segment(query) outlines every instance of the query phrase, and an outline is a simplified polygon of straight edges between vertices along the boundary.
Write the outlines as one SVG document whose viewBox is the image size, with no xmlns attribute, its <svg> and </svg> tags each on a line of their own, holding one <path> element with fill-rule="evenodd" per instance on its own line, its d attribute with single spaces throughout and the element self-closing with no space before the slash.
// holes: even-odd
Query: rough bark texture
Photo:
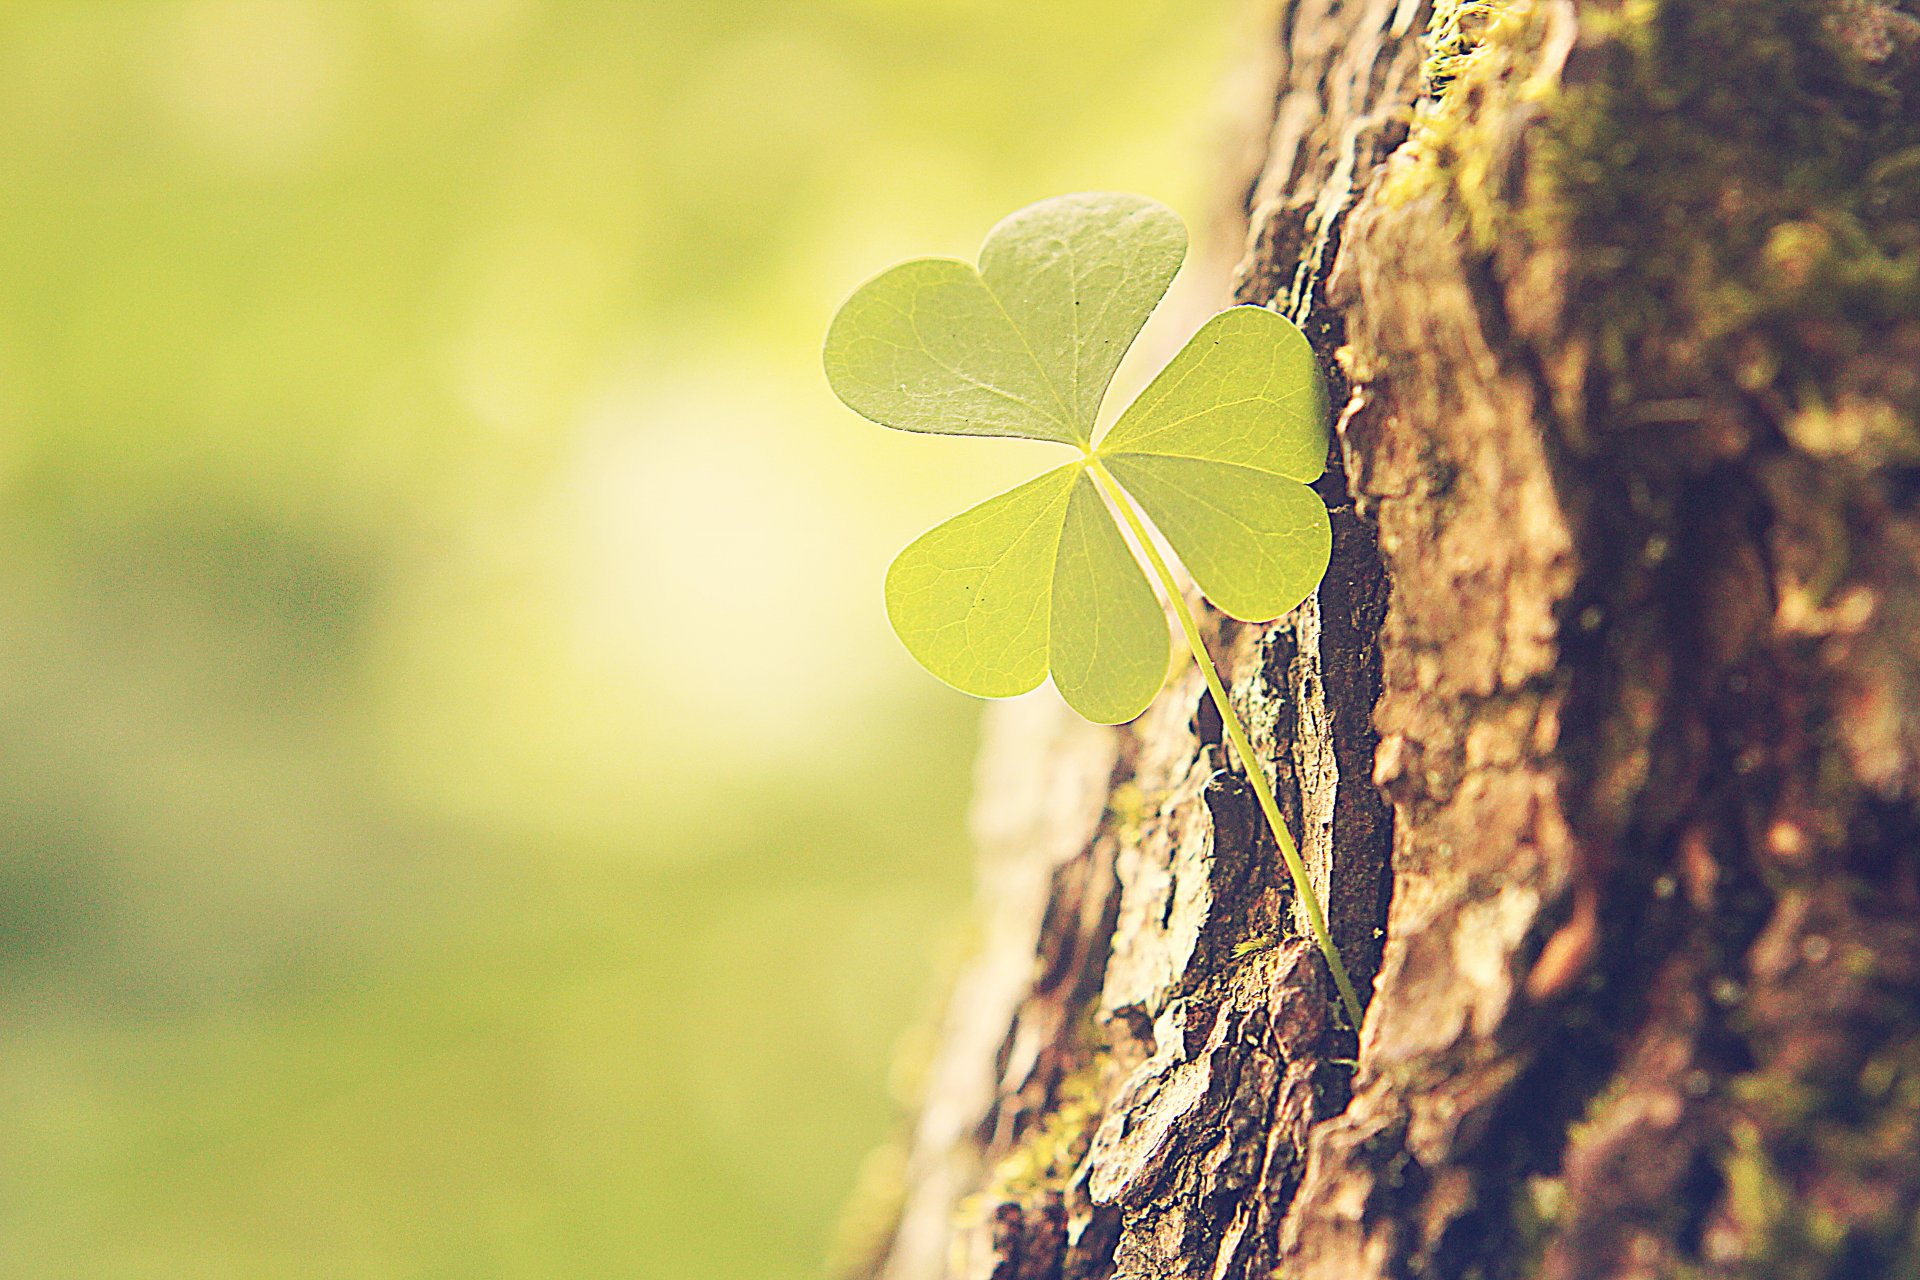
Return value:
<svg viewBox="0 0 1920 1280">
<path fill-rule="evenodd" d="M 1236 292 L 1299 319 L 1329 362 L 1339 413 L 1333 569 L 1316 599 L 1269 628 L 1220 623 L 1213 639 L 1324 886 L 1340 943 L 1371 1001 L 1358 1041 L 1343 1024 L 1213 709 L 1189 674 L 1131 727 L 1098 730 L 1038 701 L 1002 709 L 981 772 L 982 936 L 951 1005 L 889 1224 L 856 1272 L 892 1280 L 1193 1277 L 1920 1277 L 1920 24 L 1905 5 L 1871 0 L 1284 1 L 1272 13 L 1268 130 L 1244 184 L 1247 240 Z"/>
</svg>

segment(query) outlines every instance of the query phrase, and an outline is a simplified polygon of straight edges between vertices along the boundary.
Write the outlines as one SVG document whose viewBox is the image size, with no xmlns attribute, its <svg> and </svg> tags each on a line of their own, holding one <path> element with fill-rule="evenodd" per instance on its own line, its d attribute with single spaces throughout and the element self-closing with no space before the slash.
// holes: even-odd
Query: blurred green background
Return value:
<svg viewBox="0 0 1920 1280">
<path fill-rule="evenodd" d="M 859 280 L 905 255 L 971 253 L 992 221 L 1025 201 L 1082 188 L 1138 189 L 1191 210 L 1213 174 L 1208 107 L 1227 59 L 1226 1 L 384 0 L 18 1 L 0 6 L 0 1191 L 3 1277 L 798 1277 L 816 1275 L 865 1154 L 890 1134 L 907 1029 L 930 1008 L 963 929 L 970 874 L 963 819 L 977 706 L 919 672 L 887 632 L 878 589 L 889 555 L 924 527 L 1037 468 L 1024 446 L 900 436 L 857 421 L 826 392 L 816 355 L 829 313 Z"/>
</svg>

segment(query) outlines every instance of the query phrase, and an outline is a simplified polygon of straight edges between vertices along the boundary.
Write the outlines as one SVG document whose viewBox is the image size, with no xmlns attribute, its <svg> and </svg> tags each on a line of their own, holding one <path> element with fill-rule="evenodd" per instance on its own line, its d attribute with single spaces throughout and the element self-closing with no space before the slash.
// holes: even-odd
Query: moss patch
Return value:
<svg viewBox="0 0 1920 1280">
<path fill-rule="evenodd" d="M 1873 448 L 1877 454 L 1913 456 L 1920 387 L 1912 356 L 1920 352 L 1920 187 L 1920 86 L 1911 67 L 1920 51 L 1888 41 L 1864 49 L 1846 38 L 1847 6 L 1791 0 L 1726 0 L 1711 4 L 1631 0 L 1594 25 L 1584 36 L 1585 59 L 1550 113 L 1541 150 L 1542 208 L 1573 253 L 1574 312 L 1590 326 L 1602 392 L 1624 415 L 1613 426 L 1637 425 L 1632 406 L 1703 391 L 1728 404 L 1756 397 L 1779 420 L 1794 421 L 1815 450 Z M 1727 451 L 1747 444 L 1752 422 L 1721 421 Z"/>
<path fill-rule="evenodd" d="M 995 1167 L 984 1188 L 975 1199 L 975 1209 L 1010 1202 L 1030 1203 L 1037 1197 L 1060 1194 L 1089 1149 L 1104 1104 L 1100 1087 L 1105 1060 L 1098 1059 L 1061 1080 L 1055 1092 L 1053 1107 Z"/>
<path fill-rule="evenodd" d="M 1504 230 L 1509 212 L 1506 195 L 1490 170 L 1503 153 L 1498 134 L 1511 125 L 1505 110 L 1488 108 L 1496 100 L 1540 101 L 1554 93 L 1552 80 L 1532 78 L 1528 71 L 1545 24 L 1544 10 L 1532 0 L 1445 0 L 1436 5 L 1428 30 L 1429 53 L 1423 69 L 1429 97 L 1418 106 L 1411 134 L 1381 193 L 1383 201 L 1394 206 L 1441 189 L 1450 192 L 1465 216 L 1469 237 L 1479 251 L 1491 251 Z"/>
</svg>

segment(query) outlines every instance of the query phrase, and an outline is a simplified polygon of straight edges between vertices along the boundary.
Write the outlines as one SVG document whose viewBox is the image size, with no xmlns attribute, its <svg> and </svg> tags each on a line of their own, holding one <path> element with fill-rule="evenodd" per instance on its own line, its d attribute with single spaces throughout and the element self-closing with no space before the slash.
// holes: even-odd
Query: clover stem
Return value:
<svg viewBox="0 0 1920 1280">
<path fill-rule="evenodd" d="M 1264 765 L 1260 762 L 1226 692 L 1183 593 L 1134 508 L 1131 500 L 1096 457 L 1089 456 L 1087 465 L 1129 527 L 1168 596 L 1222 720 L 1225 729 L 1245 769 L 1284 860 L 1320 950 L 1325 959 L 1356 1034 L 1361 1024 L 1361 1006 L 1338 951 L 1332 940 L 1319 899 L 1308 872 L 1282 816 Z"/>
</svg>

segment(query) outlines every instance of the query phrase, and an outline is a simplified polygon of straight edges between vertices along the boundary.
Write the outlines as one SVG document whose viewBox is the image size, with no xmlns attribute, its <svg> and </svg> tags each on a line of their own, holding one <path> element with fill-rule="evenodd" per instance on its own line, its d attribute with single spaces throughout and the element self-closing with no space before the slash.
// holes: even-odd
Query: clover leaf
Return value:
<svg viewBox="0 0 1920 1280">
<path fill-rule="evenodd" d="M 1123 521 L 1167 596 L 1254 791 L 1353 1027 L 1363 1012 L 1268 776 L 1229 698 L 1181 590 L 1138 513 L 1144 509 L 1214 606 L 1243 621 L 1267 621 L 1294 607 L 1316 587 L 1328 565 L 1331 541 L 1327 510 L 1308 485 L 1322 473 L 1327 451 L 1325 396 L 1310 346 L 1289 320 L 1258 307 L 1236 307 L 1211 318 L 1095 444 L 1095 423 L 1114 370 L 1180 267 L 1187 237 L 1176 214 L 1136 195 L 1083 194 L 1039 202 L 1006 218 L 988 235 L 977 266 L 945 258 L 906 262 L 867 282 L 842 306 L 826 337 L 825 366 L 833 390 L 854 410 L 883 425 L 911 431 L 1022 437 L 1070 446 L 1079 457 L 943 523 L 908 546 L 891 565 L 885 586 L 889 618 L 908 650 L 935 675 L 965 691 L 990 698 L 1027 692 L 1051 673 L 1064 700 L 1090 720 L 1118 724 L 1144 711 L 1166 679 L 1169 651 L 1166 614 L 1114 518 Z"/>
<path fill-rule="evenodd" d="M 1258 307 L 1236 307 L 1210 319 L 1095 445 L 1095 420 L 1114 371 L 1182 263 L 1187 237 L 1177 214 L 1140 196 L 1096 193 L 1057 197 L 1018 211 L 993 228 L 975 265 L 951 259 L 922 259 L 896 266 L 861 287 L 838 312 L 826 340 L 825 365 L 832 389 L 855 411 L 883 425 L 909 431 L 1022 437 L 1072 446 L 1080 456 L 935 528 L 902 551 L 886 577 L 888 616 L 907 649 L 936 676 L 972 695 L 1002 697 L 1030 691 L 1051 672 L 1062 697 L 1089 720 L 1116 724 L 1140 714 L 1165 681 L 1169 652 L 1166 615 L 1102 497 L 1102 486 L 1117 483 L 1153 520 L 1210 602 L 1234 618 L 1260 622 L 1284 614 L 1313 590 L 1329 562 L 1330 532 L 1325 506 L 1306 484 L 1321 475 L 1327 448 L 1324 394 L 1310 347 L 1290 321 Z"/>
</svg>

